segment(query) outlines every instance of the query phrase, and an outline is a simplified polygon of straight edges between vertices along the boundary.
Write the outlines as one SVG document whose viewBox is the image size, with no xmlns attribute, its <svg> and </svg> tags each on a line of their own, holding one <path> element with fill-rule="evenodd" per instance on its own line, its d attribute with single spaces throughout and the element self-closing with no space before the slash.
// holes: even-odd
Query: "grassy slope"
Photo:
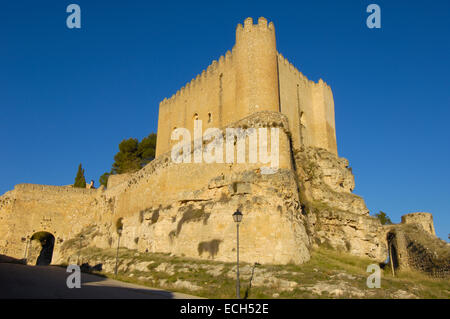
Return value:
<svg viewBox="0 0 450 319">
<path fill-rule="evenodd" d="M 388 268 L 382 271 L 381 288 L 367 288 L 366 283 L 367 277 L 371 274 L 366 272 L 367 266 L 373 262 L 368 259 L 360 258 L 339 252 L 325 249 L 317 249 L 313 251 L 311 260 L 303 265 L 256 265 L 251 288 L 249 288 L 252 265 L 242 263 L 240 267 L 241 271 L 241 296 L 248 294 L 248 298 L 410 298 L 414 297 L 423 298 L 450 298 L 450 280 L 434 279 L 416 272 L 403 272 L 393 277 Z M 166 254 L 137 253 L 137 251 L 121 248 L 120 253 L 121 267 L 116 279 L 129 282 L 196 295 L 209 298 L 235 298 L 235 264 L 170 256 Z M 81 251 L 84 259 L 115 263 L 115 249 L 107 249 L 86 248 Z M 128 267 L 127 271 L 123 264 L 134 265 L 145 261 L 152 261 L 145 271 L 139 271 Z M 200 288 L 196 290 L 175 283 L 186 282 Z M 110 271 L 106 276 L 115 277 Z M 161 271 L 161 264 L 167 269 Z"/>
</svg>

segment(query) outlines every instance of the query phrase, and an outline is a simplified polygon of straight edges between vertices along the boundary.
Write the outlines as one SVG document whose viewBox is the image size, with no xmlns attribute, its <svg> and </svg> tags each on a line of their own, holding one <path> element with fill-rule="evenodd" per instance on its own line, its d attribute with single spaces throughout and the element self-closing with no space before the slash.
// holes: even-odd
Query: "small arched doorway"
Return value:
<svg viewBox="0 0 450 319">
<path fill-rule="evenodd" d="M 388 262 L 391 266 L 393 272 L 399 267 L 399 263 L 398 254 L 396 246 L 397 242 L 395 233 L 391 232 L 387 234 L 388 252 L 389 253 L 388 258 Z"/>
<path fill-rule="evenodd" d="M 396 269 L 399 267 L 398 255 L 397 250 L 395 246 L 396 245 L 391 244 L 390 249 L 391 249 L 392 263 L 393 266 L 395 270 Z"/>
<path fill-rule="evenodd" d="M 43 231 L 34 233 L 30 239 L 31 245 L 30 250 L 30 254 L 29 258 L 30 263 L 35 263 L 35 265 L 49 265 L 52 260 L 55 238 L 51 233 Z"/>
</svg>

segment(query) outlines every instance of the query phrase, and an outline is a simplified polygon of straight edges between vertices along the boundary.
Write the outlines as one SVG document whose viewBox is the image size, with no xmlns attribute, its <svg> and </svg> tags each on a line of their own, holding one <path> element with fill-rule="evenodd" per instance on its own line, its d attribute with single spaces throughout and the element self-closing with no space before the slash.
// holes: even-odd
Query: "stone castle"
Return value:
<svg viewBox="0 0 450 319">
<path fill-rule="evenodd" d="M 309 260 L 311 249 L 317 245 L 324 245 L 381 262 L 391 254 L 398 267 L 426 268 L 408 245 L 411 232 L 402 229 L 401 225 L 415 225 L 418 233 L 426 233 L 435 238 L 431 213 L 407 214 L 401 224 L 387 227 L 371 216 L 362 198 L 353 194 L 354 180 L 348 161 L 337 156 L 333 95 L 330 87 L 321 80 L 316 83 L 307 79 L 277 51 L 274 25 L 259 17 L 257 25 L 249 18 L 236 29 L 236 45 L 170 98 L 162 101 L 159 107 L 156 159 L 136 173 L 110 176 L 107 188 L 81 189 L 59 186 L 20 184 L 0 197 L 0 254 L 27 259 L 30 264 L 44 260 L 54 263 L 71 262 L 67 259 L 73 252 L 73 242 L 105 249 L 120 246 L 145 252 L 158 252 L 197 258 L 207 258 L 224 261 L 234 261 L 236 257 L 236 227 L 231 215 L 239 207 L 243 214 L 240 235 L 240 260 L 250 263 L 300 264 Z M 170 150 L 177 141 L 171 140 L 171 132 L 177 128 L 186 128 L 193 131 L 195 119 L 201 120 L 205 128 L 279 128 L 279 168 L 274 174 L 261 174 L 262 162 L 207 163 L 173 163 Z M 441 264 L 438 272 L 449 272 Z"/>
</svg>

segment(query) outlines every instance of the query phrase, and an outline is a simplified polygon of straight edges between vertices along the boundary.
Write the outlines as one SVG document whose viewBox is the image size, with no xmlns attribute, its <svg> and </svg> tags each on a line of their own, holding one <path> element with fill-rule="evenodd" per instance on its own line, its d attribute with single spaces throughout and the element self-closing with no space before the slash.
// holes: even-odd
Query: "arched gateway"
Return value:
<svg viewBox="0 0 450 319">
<path fill-rule="evenodd" d="M 42 265 L 49 265 L 52 260 L 55 241 L 54 235 L 48 232 L 41 231 L 35 233 L 30 237 L 29 250 L 26 258 L 28 264 Z"/>
</svg>

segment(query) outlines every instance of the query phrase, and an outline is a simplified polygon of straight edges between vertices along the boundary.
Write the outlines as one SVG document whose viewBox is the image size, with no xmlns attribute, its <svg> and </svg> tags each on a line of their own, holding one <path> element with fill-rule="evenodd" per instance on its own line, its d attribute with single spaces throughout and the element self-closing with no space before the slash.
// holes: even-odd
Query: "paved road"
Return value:
<svg viewBox="0 0 450 319">
<path fill-rule="evenodd" d="M 118 298 L 127 299 L 167 299 L 196 298 L 198 297 L 156 289 L 122 282 L 94 275 L 81 273 L 81 288 L 77 288 L 69 289 L 66 284 L 66 280 L 70 273 L 67 273 L 65 268 L 54 266 L 29 266 L 17 264 L 4 263 L 0 263 L 0 299 L 11 298 L 23 298 L 74 299 L 82 298 L 91 299 L 114 299 Z"/>
</svg>

